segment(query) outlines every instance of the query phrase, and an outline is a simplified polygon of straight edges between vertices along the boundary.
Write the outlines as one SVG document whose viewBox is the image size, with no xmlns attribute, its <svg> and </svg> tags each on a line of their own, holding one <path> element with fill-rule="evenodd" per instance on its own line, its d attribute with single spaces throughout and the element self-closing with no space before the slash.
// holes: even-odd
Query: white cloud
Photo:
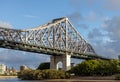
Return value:
<svg viewBox="0 0 120 82">
<path fill-rule="evenodd" d="M 102 37 L 103 35 L 99 29 L 95 28 L 90 32 L 88 34 L 88 38 L 93 38 L 91 39 Z M 96 38 L 96 36 L 97 36 L 97 37 Z"/>
<path fill-rule="evenodd" d="M 107 22 L 111 20 L 110 17 L 106 16 L 108 17 L 106 17 L 103 19 L 103 23 L 101 25 L 102 28 L 107 28 L 108 26 Z"/>
<path fill-rule="evenodd" d="M 10 23 L 2 21 L 0 21 L 0 27 L 5 28 L 13 28 L 13 27 Z"/>
<path fill-rule="evenodd" d="M 115 10 L 119 11 L 120 9 L 120 0 L 106 0 L 104 5 L 105 7 L 106 8 L 110 10 Z"/>
<path fill-rule="evenodd" d="M 85 10 L 88 6 L 91 7 L 92 7 L 96 4 L 97 0 L 69 0 L 70 5 L 71 5 L 76 8 L 78 9 L 83 8 L 81 9 L 85 8 Z"/>
<path fill-rule="evenodd" d="M 90 22 L 93 22 L 90 24 L 96 25 L 99 23 L 99 25 L 102 25 L 100 26 L 95 26 L 99 29 L 93 29 L 89 28 L 92 30 L 88 33 L 88 37 L 89 41 L 92 41 L 89 43 L 92 43 L 95 49 L 99 55 L 108 56 L 106 57 L 110 56 L 109 57 L 117 58 L 117 57 L 120 53 L 120 47 L 119 49 L 120 43 L 120 18 L 119 14 L 120 8 L 120 0 L 69 0 L 70 4 L 70 6 L 76 9 L 79 14 L 79 11 L 82 11 L 83 13 L 84 14 L 80 14 L 83 19 L 81 21 L 79 17 L 72 17 L 76 19 L 76 21 L 84 22 L 88 27 L 87 23 Z M 74 22 L 79 25 L 80 24 L 79 22 Z M 112 15 L 115 17 L 110 18 L 111 15 Z M 115 16 L 116 14 L 116 11 L 118 16 Z M 107 16 L 105 15 L 107 14 L 110 16 Z M 86 20 L 88 22 L 86 23 Z M 109 14 L 108 12 L 109 10 Z M 89 31 L 88 29 L 87 31 Z M 93 23 L 94 23 L 96 24 L 94 24 Z"/>
<path fill-rule="evenodd" d="M 82 29 L 87 29 L 89 27 L 85 24 L 81 23 L 81 21 L 83 21 L 85 19 L 81 13 L 77 12 L 73 12 L 73 13 L 68 15 L 69 20 L 77 27 L 84 28 Z"/>
<path fill-rule="evenodd" d="M 7 49 L 2 49 L 4 50 L 0 51 L 1 55 L 0 53 L 0 63 L 3 63 L 9 66 L 13 66 L 18 69 L 20 69 L 18 68 L 22 65 L 28 65 L 26 66 L 34 68 L 38 67 L 39 64 L 43 62 L 49 62 L 50 61 L 50 57 L 48 55 L 44 55 L 40 54 L 32 53 L 21 51 L 13 50 L 9 49 L 11 50 Z"/>
<path fill-rule="evenodd" d="M 102 10 L 106 10 L 119 11 L 120 9 L 120 0 L 69 0 L 70 5 L 71 5 L 76 8 L 79 9 L 81 8 L 82 9 L 92 8 L 93 6 L 93 8 L 96 7 L 98 11 L 99 9 Z M 96 6 L 97 4 L 97 8 Z"/>
<path fill-rule="evenodd" d="M 27 14 L 29 15 L 24 15 L 24 17 L 29 18 L 39 18 L 37 16 L 31 15 Z"/>
<path fill-rule="evenodd" d="M 89 33 L 88 37 L 91 42 L 91 44 L 92 42 L 95 49 L 98 53 L 98 54 L 108 56 L 112 58 L 117 58 L 117 57 L 120 53 L 120 47 L 119 49 L 120 43 L 120 18 L 119 16 L 115 17 L 117 16 L 114 17 L 111 19 L 104 21 L 105 28 L 101 28 L 103 31 L 94 30 L 94 29 Z M 99 37 L 99 41 L 98 39 Z M 104 33 L 105 32 L 107 33 Z"/>
<path fill-rule="evenodd" d="M 86 20 L 94 21 L 98 18 L 97 17 L 96 15 L 98 15 L 93 12 L 90 12 L 88 15 Z"/>
<path fill-rule="evenodd" d="M 68 17 L 71 21 L 75 23 L 80 23 L 78 22 L 84 19 L 84 18 L 81 13 L 77 12 L 75 12 L 69 15 L 68 16 Z"/>
<path fill-rule="evenodd" d="M 85 18 L 86 20 L 91 22 L 102 21 L 104 20 L 104 17 L 101 13 L 92 11 L 90 12 L 89 12 Z"/>
</svg>

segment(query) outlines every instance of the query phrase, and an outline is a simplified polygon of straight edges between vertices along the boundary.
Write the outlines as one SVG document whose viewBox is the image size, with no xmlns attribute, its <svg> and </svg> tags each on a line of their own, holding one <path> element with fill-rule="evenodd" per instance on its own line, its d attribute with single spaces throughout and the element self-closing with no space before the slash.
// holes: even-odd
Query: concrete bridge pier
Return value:
<svg viewBox="0 0 120 82">
<path fill-rule="evenodd" d="M 54 69 L 58 70 L 58 63 L 61 62 L 62 62 L 62 70 L 66 71 L 70 69 L 71 68 L 71 64 L 70 61 L 71 55 L 67 55 L 69 54 L 65 55 L 55 56 L 52 55 L 50 58 L 50 69 Z"/>
</svg>

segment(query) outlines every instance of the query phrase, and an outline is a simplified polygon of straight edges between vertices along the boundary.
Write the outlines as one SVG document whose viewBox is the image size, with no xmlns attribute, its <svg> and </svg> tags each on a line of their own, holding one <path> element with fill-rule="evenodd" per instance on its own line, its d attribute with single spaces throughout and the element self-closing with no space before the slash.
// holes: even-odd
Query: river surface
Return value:
<svg viewBox="0 0 120 82">
<path fill-rule="evenodd" d="M 78 79 L 74 80 L 72 79 L 70 80 L 44 80 L 34 81 L 36 80 L 32 81 L 21 80 L 17 78 L 0 78 L 0 82 L 120 82 L 120 81 L 114 80 L 76 80 Z"/>
</svg>

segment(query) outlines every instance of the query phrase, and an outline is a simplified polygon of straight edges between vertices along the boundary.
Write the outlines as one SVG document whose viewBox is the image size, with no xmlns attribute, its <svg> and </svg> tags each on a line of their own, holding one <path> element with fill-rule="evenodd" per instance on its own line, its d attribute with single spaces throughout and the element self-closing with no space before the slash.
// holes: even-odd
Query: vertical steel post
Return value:
<svg viewBox="0 0 120 82">
<path fill-rule="evenodd" d="M 53 48 L 55 48 L 55 43 L 56 45 L 55 41 L 56 43 L 56 36 L 55 29 L 55 25 L 53 25 Z"/>
<path fill-rule="evenodd" d="M 67 51 L 68 49 L 68 31 L 67 22 L 67 18 L 65 18 L 65 31 L 66 29 L 65 38 L 65 47 Z"/>
</svg>

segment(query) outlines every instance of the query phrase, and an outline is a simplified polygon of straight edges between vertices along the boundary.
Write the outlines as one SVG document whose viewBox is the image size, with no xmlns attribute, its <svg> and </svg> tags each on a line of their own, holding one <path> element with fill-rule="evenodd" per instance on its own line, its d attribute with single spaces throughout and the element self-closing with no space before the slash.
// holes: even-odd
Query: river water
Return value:
<svg viewBox="0 0 120 82">
<path fill-rule="evenodd" d="M 68 80 L 44 80 L 34 81 L 36 80 L 33 81 L 29 80 L 31 81 L 21 80 L 17 78 L 0 78 L 0 82 L 120 82 L 120 81 L 116 80 L 72 80 L 74 79 Z"/>
</svg>

